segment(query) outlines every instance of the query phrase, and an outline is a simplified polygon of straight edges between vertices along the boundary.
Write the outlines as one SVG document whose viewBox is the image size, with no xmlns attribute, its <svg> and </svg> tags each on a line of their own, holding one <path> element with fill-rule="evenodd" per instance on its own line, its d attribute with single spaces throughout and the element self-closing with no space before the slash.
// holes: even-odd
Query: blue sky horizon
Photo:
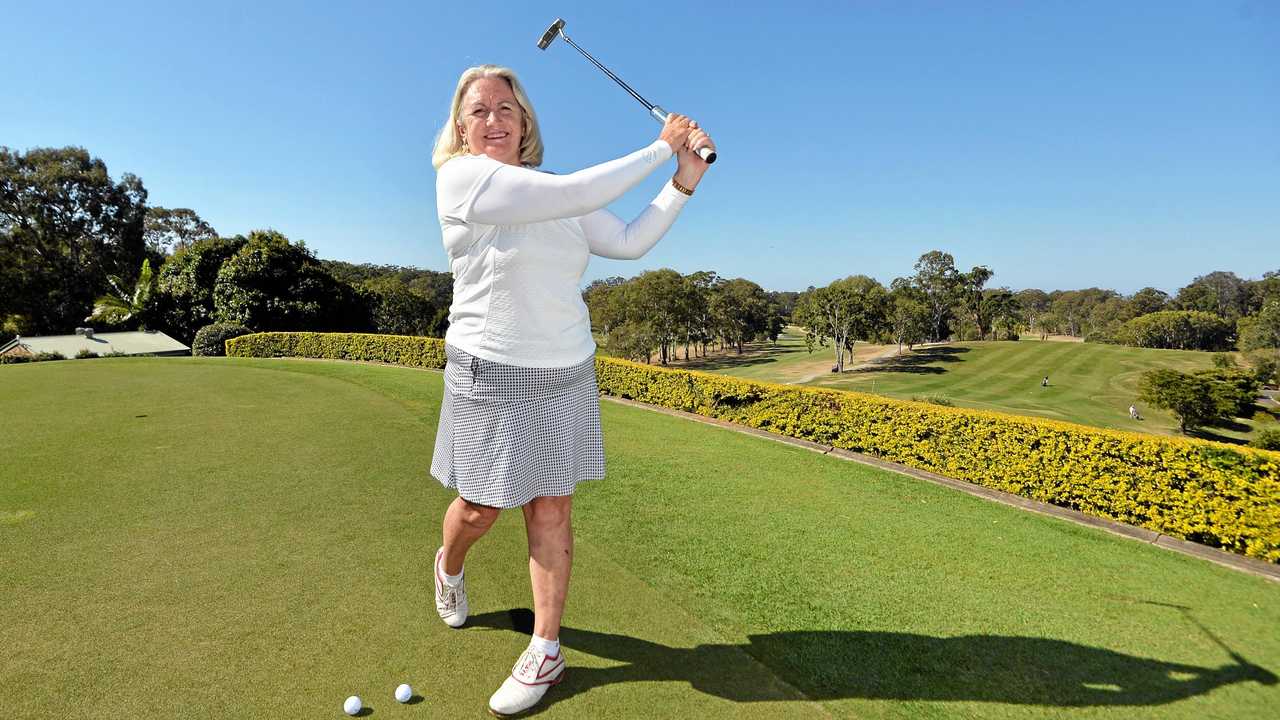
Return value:
<svg viewBox="0 0 1280 720">
<path fill-rule="evenodd" d="M 1171 293 L 1201 274 L 1224 269 L 1250 279 L 1280 268 L 1280 2 L 1073 3 L 793 2 L 782 12 L 751 3 L 493 5 L 488 11 L 403 1 L 324 9 L 299 2 L 229 3 L 193 8 L 126 0 L 112 5 L 17 2 L 3 12 L 11 28 L 0 69 L 5 105 L 0 113 L 0 144 L 15 149 L 79 145 L 104 161 L 115 179 L 128 172 L 143 178 L 151 205 L 193 208 L 225 236 L 273 227 L 327 259 L 449 269 L 436 219 L 430 151 L 458 76 L 468 66 L 488 62 L 514 67 L 531 94 L 547 146 L 545 169 L 564 173 L 622 155 L 656 138 L 658 127 L 635 102 L 561 41 L 540 52 L 534 43 L 554 17 L 565 17 L 567 33 L 652 101 L 697 118 L 716 138 L 722 155 L 673 229 L 647 257 L 629 262 L 593 258 L 582 282 L 663 267 L 748 278 L 771 290 L 799 290 L 862 273 L 886 283 L 909 273 L 920 254 L 936 248 L 953 254 L 960 270 L 983 264 L 996 271 L 991 285 L 1052 290 L 1104 286 L 1127 294 L 1149 285 Z M 672 162 L 610 207 L 626 219 L 638 212 L 675 169 Z"/>
</svg>

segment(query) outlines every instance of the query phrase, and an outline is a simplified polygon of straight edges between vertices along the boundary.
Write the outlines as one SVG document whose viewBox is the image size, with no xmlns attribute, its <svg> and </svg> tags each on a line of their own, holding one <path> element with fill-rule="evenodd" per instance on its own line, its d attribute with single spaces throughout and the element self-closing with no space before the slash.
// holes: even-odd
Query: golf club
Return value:
<svg viewBox="0 0 1280 720">
<path fill-rule="evenodd" d="M 660 107 L 649 102 L 573 41 L 563 30 L 566 22 L 561 18 L 557 18 L 550 26 L 537 43 L 539 49 L 545 50 L 558 34 L 598 68 L 622 87 L 634 98 L 647 108 L 650 114 L 661 123 L 666 123 L 668 113 Z M 699 156 L 708 164 L 714 163 L 716 159 L 716 152 L 710 148 L 703 147 L 698 150 Z"/>
</svg>

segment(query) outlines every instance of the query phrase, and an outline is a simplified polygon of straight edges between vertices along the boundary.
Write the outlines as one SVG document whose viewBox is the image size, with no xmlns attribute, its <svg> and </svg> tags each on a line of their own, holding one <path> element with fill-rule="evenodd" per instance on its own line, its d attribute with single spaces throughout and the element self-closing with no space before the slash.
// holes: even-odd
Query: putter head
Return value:
<svg viewBox="0 0 1280 720">
<path fill-rule="evenodd" d="M 557 18 L 542 36 L 537 45 L 540 50 L 545 50 L 565 25 L 565 21 L 561 18 Z"/>
</svg>

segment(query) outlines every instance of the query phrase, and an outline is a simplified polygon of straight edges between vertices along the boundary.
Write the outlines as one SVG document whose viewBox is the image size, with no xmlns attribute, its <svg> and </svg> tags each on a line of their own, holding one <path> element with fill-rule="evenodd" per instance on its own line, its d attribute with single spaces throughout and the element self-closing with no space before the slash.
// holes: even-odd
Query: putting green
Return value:
<svg viewBox="0 0 1280 720">
<path fill-rule="evenodd" d="M 523 646 L 529 596 L 521 518 L 508 512 L 467 560 L 474 619 L 461 631 L 448 630 L 433 613 L 429 565 L 449 495 L 427 473 L 441 390 L 440 374 L 400 368 L 289 360 L 112 358 L 0 367 L 0 458 L 0 690 L 12 717 L 340 717 L 343 698 L 359 693 L 375 717 L 477 717 Z M 576 563 L 563 637 L 570 666 L 565 682 L 548 695 L 545 717 L 1152 717 L 1263 717 L 1280 707 L 1280 585 L 1096 531 L 987 502 L 904 477 L 709 426 L 605 402 L 603 407 L 609 479 L 583 486 L 575 503 Z M 410 682 L 422 701 L 400 706 L 391 696 L 397 683 Z"/>
</svg>

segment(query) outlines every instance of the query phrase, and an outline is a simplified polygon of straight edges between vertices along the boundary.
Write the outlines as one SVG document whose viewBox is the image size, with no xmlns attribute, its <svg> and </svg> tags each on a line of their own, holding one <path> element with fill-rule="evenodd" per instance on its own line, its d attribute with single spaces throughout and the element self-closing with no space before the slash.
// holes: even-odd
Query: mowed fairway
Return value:
<svg viewBox="0 0 1280 720">
<path fill-rule="evenodd" d="M 467 560 L 473 619 L 462 631 L 445 628 L 432 608 L 430 559 L 439 542 L 439 518 L 452 496 L 427 475 L 442 387 L 439 373 L 378 366 L 285 360 L 114 358 L 0 367 L 0 579 L 0 690 L 6 716 L 21 718 L 337 718 L 346 695 L 361 694 L 375 718 L 485 717 L 485 703 L 523 648 L 530 604 L 522 520 L 507 513 Z M 1280 711 L 1280 585 L 1109 534 L 1001 506 L 905 477 L 698 423 L 605 402 L 603 408 L 609 478 L 582 487 L 575 502 L 576 558 L 563 639 L 570 668 L 539 716 L 551 718 L 747 717 L 860 718 L 1262 718 Z M 399 706 L 390 695 L 398 682 L 412 683 L 421 701 Z"/>
<path fill-rule="evenodd" d="M 1161 434 L 1179 434 L 1177 421 L 1171 414 L 1137 401 L 1141 373 L 1158 367 L 1188 372 L 1212 368 L 1212 354 L 1204 352 L 1148 349 L 1099 344 L 1024 340 L 1016 342 L 968 342 L 925 348 L 840 377 L 822 377 L 809 383 L 817 386 L 869 392 L 902 398 L 943 397 L 958 406 L 1051 418 L 1100 427 Z M 1130 420 L 1127 409 L 1135 402 L 1144 418 L 1139 421 Z M 1212 430 L 1223 437 L 1240 438 L 1249 434 L 1221 429 Z M 1050 387 L 1041 387 L 1042 378 L 1048 375 Z"/>
</svg>

